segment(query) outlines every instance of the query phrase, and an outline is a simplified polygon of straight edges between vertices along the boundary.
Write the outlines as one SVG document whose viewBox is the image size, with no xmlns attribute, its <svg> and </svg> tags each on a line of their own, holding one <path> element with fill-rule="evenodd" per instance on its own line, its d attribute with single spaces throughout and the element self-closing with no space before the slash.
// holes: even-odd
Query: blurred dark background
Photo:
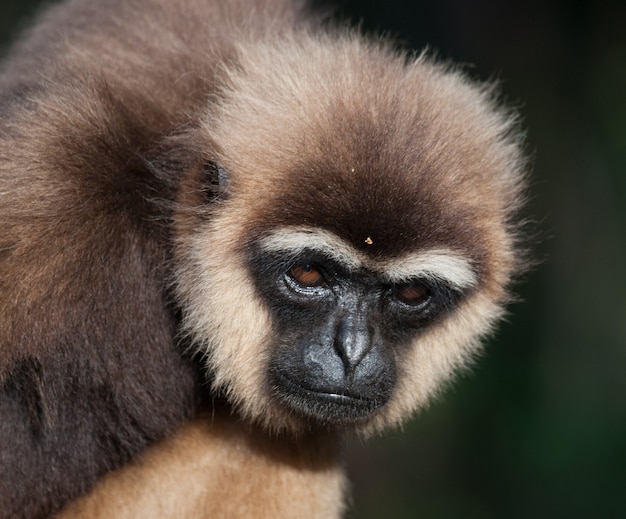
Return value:
<svg viewBox="0 0 626 519">
<path fill-rule="evenodd" d="M 433 48 L 441 58 L 463 63 L 471 75 L 479 79 L 499 79 L 506 99 L 521 112 L 527 134 L 527 149 L 533 165 L 529 213 L 536 222 L 540 237 L 533 246 L 542 264 L 531 272 L 518 290 L 523 301 L 512 306 L 509 320 L 502 325 L 475 369 L 402 430 L 362 445 L 356 441 L 350 449 L 350 472 L 354 484 L 350 519 L 545 518 L 626 518 L 626 1 L 460 0 L 326 0 L 338 8 L 338 14 L 360 23 L 367 32 L 388 34 L 411 49 Z M 4 0 L 0 5 L 0 46 L 4 49 L 34 11 L 37 1 Z"/>
</svg>

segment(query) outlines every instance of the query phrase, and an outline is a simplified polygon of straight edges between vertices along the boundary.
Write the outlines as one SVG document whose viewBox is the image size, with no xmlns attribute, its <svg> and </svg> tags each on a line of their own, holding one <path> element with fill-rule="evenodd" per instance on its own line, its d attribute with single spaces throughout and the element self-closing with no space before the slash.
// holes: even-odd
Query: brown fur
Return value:
<svg viewBox="0 0 626 519">
<path fill-rule="evenodd" d="M 177 321 L 167 294 L 168 272 L 169 210 L 156 200 L 172 200 L 177 174 L 170 155 L 168 178 L 159 178 L 152 173 L 158 140 L 189 120 L 188 115 L 215 90 L 212 79 L 216 61 L 233 51 L 219 42 L 247 17 L 251 2 L 240 8 L 230 1 L 231 10 L 201 1 L 74 1 L 52 8 L 12 52 L 0 75 L 0 364 L 0 465 L 6 477 L 0 478 L 0 517 L 43 517 L 89 487 L 105 472 L 125 462 L 149 443 L 168 434 L 192 413 L 196 391 L 196 370 L 176 345 Z M 268 16 L 289 25 L 294 14 L 278 1 L 267 6 Z M 267 2 L 257 1 L 259 10 Z"/>
<path fill-rule="evenodd" d="M 277 324 L 255 286 L 246 258 L 250 247 L 271 234 L 305 227 L 330 237 L 375 270 L 408 271 L 418 258 L 452 257 L 471 287 L 456 309 L 393 353 L 399 381 L 388 404 L 354 429 L 366 435 L 398 423 L 425 404 L 479 349 L 480 340 L 501 316 L 511 279 L 521 266 L 517 217 L 523 184 L 523 166 L 513 116 L 498 106 L 490 87 L 473 83 L 461 73 L 423 57 L 409 58 L 384 43 L 368 41 L 352 33 L 322 27 L 287 0 L 69 0 L 51 9 L 16 47 L 0 74 L 0 467 L 12 476 L 0 478 L 0 517 L 45 517 L 93 486 L 102 475 L 128 462 L 150 443 L 169 436 L 195 412 L 198 398 L 207 391 L 227 397 L 233 416 L 190 423 L 134 463 L 104 479 L 95 493 L 67 509 L 67 517 L 171 517 L 234 517 L 282 517 L 335 517 L 340 514 L 343 479 L 337 457 L 341 434 L 312 437 L 308 423 L 276 402 L 266 376 Z M 208 187 L 206 178 L 217 161 L 230 173 L 228 185 Z M 211 389 L 200 387 L 193 353 L 202 353 Z"/>
<path fill-rule="evenodd" d="M 310 519 L 328 519 L 339 518 L 343 509 L 344 477 L 339 461 L 338 445 L 334 437 L 268 437 L 264 431 L 244 425 L 227 417 L 211 416 L 186 424 L 175 436 L 149 449 L 134 462 L 123 469 L 104 478 L 92 493 L 72 504 L 54 518 L 59 519 L 139 519 L 143 518 L 284 519 L 299 517 Z"/>
</svg>

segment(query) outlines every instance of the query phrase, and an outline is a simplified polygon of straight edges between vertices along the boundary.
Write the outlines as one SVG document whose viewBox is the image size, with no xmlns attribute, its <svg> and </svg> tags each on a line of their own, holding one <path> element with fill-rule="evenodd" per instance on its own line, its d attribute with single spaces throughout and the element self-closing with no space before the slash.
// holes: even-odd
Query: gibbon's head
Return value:
<svg viewBox="0 0 626 519">
<path fill-rule="evenodd" d="M 203 207 L 179 226 L 177 288 L 186 330 L 205 355 L 214 388 L 224 393 L 244 417 L 276 430 L 296 431 L 320 425 L 369 432 L 398 422 L 420 407 L 478 351 L 479 341 L 501 315 L 511 277 L 520 268 L 516 214 L 520 204 L 524 169 L 512 116 L 496 106 L 490 88 L 472 83 L 460 73 L 422 57 L 410 60 L 383 45 L 349 36 L 290 38 L 240 48 L 237 63 L 224 71 L 224 85 L 194 138 L 203 151 L 204 168 L 195 168 L 181 198 L 188 205 Z M 212 195 L 197 186 L 202 176 Z"/>
</svg>

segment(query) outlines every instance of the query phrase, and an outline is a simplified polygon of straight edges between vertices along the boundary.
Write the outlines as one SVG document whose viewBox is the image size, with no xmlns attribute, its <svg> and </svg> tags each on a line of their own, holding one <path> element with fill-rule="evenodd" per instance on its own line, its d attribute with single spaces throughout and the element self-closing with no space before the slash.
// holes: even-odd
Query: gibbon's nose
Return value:
<svg viewBox="0 0 626 519">
<path fill-rule="evenodd" d="M 372 334 L 367 323 L 367 319 L 363 312 L 351 313 L 343 318 L 338 324 L 335 335 L 334 348 L 336 353 L 343 363 L 345 377 L 349 382 L 353 377 L 356 369 L 370 350 L 372 346 Z"/>
</svg>

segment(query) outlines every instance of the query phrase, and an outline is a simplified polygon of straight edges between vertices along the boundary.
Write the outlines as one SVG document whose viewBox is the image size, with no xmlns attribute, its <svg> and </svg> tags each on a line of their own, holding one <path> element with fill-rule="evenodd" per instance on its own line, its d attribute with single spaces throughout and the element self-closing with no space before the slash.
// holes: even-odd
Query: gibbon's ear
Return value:
<svg viewBox="0 0 626 519">
<path fill-rule="evenodd" d="M 230 177 L 226 169 L 217 161 L 205 161 L 202 166 L 202 180 L 203 192 L 206 193 L 207 202 L 212 202 L 219 199 L 225 199 L 229 198 Z"/>
</svg>

